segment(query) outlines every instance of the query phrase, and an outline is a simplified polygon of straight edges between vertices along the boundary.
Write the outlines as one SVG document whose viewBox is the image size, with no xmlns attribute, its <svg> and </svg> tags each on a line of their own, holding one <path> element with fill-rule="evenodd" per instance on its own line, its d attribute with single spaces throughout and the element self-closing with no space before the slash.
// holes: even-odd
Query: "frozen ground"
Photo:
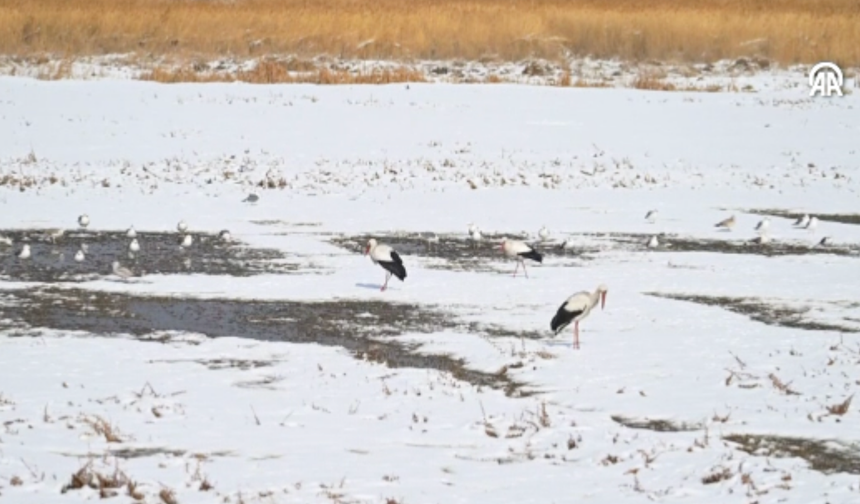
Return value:
<svg viewBox="0 0 860 504">
<path fill-rule="evenodd" d="M 362 502 L 375 503 L 526 502 L 847 503 L 860 501 L 860 442 L 857 407 L 850 402 L 860 383 L 860 229 L 858 223 L 858 94 L 832 99 L 809 98 L 806 88 L 717 94 L 533 87 L 428 85 L 369 87 L 166 85 L 119 80 L 50 82 L 8 77 L 0 80 L 0 232 L 16 242 L 0 249 L 0 494 L 11 502 L 74 502 L 128 494 L 147 502 Z M 492 235 L 533 235 L 544 224 L 552 231 L 544 262 L 515 279 L 489 239 L 471 252 L 464 237 L 470 221 Z M 568 294 L 608 284 L 607 308 L 593 312 L 581 325 L 582 350 L 572 350 L 570 331 L 553 338 L 548 322 Z M 409 276 L 380 293 L 384 273 L 357 249 L 372 234 L 402 251 Z M 177 221 L 185 218 L 197 241 L 186 253 L 169 246 Z M 771 244 L 747 244 L 761 216 L 751 211 L 771 212 Z M 133 224 L 141 235 L 138 263 L 126 259 L 124 230 Z M 109 274 L 113 258 L 148 273 L 125 282 Z M 817 230 L 795 229 L 789 216 L 807 212 L 821 216 Z M 734 213 L 739 221 L 733 232 L 718 232 L 712 224 Z M 215 245 L 214 233 L 229 228 L 237 244 Z M 424 248 L 419 232 L 439 235 L 438 248 Z M 83 241 L 91 245 L 83 264 L 70 259 Z M 67 228 L 56 244 L 45 241 L 46 228 Z M 35 254 L 27 263 L 14 257 L 27 241 Z M 82 212 L 93 221 L 85 232 L 75 229 Z M 567 236 L 575 241 L 566 254 L 554 247 Z M 660 247 L 643 246 L 650 234 L 660 235 Z M 255 205 L 240 201 L 253 190 L 261 196 Z M 206 273 L 216 254 L 221 274 Z M 643 217 L 652 208 L 660 210 L 653 224 Z M 825 235 L 834 245 L 812 247 Z"/>
</svg>

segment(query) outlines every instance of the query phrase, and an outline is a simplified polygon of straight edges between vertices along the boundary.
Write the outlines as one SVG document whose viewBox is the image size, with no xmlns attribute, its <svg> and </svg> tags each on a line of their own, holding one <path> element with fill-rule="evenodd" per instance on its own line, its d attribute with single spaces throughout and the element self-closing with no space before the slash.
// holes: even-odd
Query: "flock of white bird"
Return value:
<svg viewBox="0 0 860 504">
<path fill-rule="evenodd" d="M 750 241 L 762 244 L 773 242 L 773 237 L 770 235 L 771 221 L 769 217 L 763 217 L 754 228 L 758 235 Z M 804 229 L 812 233 L 818 228 L 819 220 L 815 215 L 811 216 L 808 214 L 804 214 L 793 223 L 794 229 Z M 735 228 L 737 221 L 735 214 L 715 224 L 715 227 L 724 230 L 730 231 Z M 824 236 L 816 245 L 823 246 L 829 245 L 831 240 L 829 236 Z"/>
<path fill-rule="evenodd" d="M 181 237 L 178 241 L 178 251 L 184 251 L 190 248 L 194 242 L 193 236 L 188 230 L 188 225 L 184 220 L 180 220 L 177 225 L 177 230 Z M 134 226 L 132 225 L 126 232 L 126 236 L 129 240 L 127 247 L 127 255 L 130 260 L 134 260 L 137 256 L 141 249 Z M 114 260 L 111 265 L 113 273 L 122 279 L 126 279 L 135 275 L 131 269 L 121 265 L 118 260 Z M 86 259 L 90 247 L 83 241 L 74 256 L 74 260 L 79 263 L 83 263 Z M 32 258 L 33 252 L 29 243 L 24 243 L 16 255 L 20 260 L 25 261 Z M 49 240 L 54 243 L 65 234 L 65 229 L 51 229 L 47 233 Z M 78 217 L 79 229 L 84 230 L 90 225 L 90 218 L 87 214 L 83 214 Z M 220 232 L 218 236 L 221 241 L 226 242 L 231 241 L 231 236 L 229 231 L 225 229 Z M 13 240 L 5 236 L 0 236 L 0 245 L 14 246 Z M 63 260 L 64 255 L 60 253 L 60 260 Z"/>
<path fill-rule="evenodd" d="M 550 329 L 557 335 L 573 323 L 573 348 L 579 349 L 579 323 L 591 313 L 598 303 L 604 308 L 608 287 L 601 283 L 594 292 L 582 291 L 573 294 L 563 302 L 550 322 Z M 364 254 L 369 255 L 374 264 L 380 265 L 386 272 L 385 281 L 379 291 L 385 291 L 392 275 L 403 281 L 407 275 L 402 259 L 394 248 L 385 244 L 379 243 L 372 237 L 366 244 Z M 521 240 L 511 239 L 504 237 L 499 244 L 500 251 L 505 257 L 515 260 L 516 266 L 512 276 L 515 278 L 522 265 L 524 277 L 528 278 L 525 260 L 530 260 L 539 263 L 543 263 L 543 255 L 531 245 Z M 478 247 L 484 238 L 479 227 L 472 222 L 467 229 L 471 247 Z M 549 239 L 550 231 L 543 225 L 537 234 L 540 241 L 544 242 Z M 438 235 L 432 234 L 425 238 L 429 249 L 439 243 Z M 562 246 L 567 247 L 567 239 Z"/>
<path fill-rule="evenodd" d="M 579 322 L 588 316 L 600 301 L 602 310 L 608 290 L 605 284 L 600 284 L 594 292 L 582 291 L 574 293 L 563 302 L 550 322 L 550 326 L 556 335 L 572 324 L 574 336 L 573 347 L 579 349 Z M 387 271 L 385 281 L 380 290 L 385 291 L 392 275 L 403 281 L 406 277 L 406 271 L 401 257 L 392 247 L 379 243 L 374 239 L 370 239 L 365 249 L 365 255 L 370 255 L 373 262 Z M 502 238 L 500 245 L 501 252 L 507 257 L 516 261 L 516 266 L 513 275 L 515 278 L 521 265 L 524 275 L 528 278 L 525 259 L 543 263 L 543 255 L 525 241 Z M 750 241 L 763 244 L 771 242 L 772 238 L 769 232 L 771 223 L 769 217 L 764 217 L 754 228 L 758 235 Z M 794 228 L 814 232 L 820 222 L 817 217 L 805 214 L 794 222 Z M 477 248 L 484 239 L 481 229 L 471 222 L 468 227 L 468 237 L 471 248 Z M 732 231 L 738 222 L 734 214 L 714 225 L 717 229 Z M 546 242 L 550 236 L 550 232 L 544 224 L 537 232 L 537 237 L 540 242 Z M 427 246 L 431 249 L 439 244 L 439 237 L 431 232 L 425 239 Z M 656 235 L 651 235 L 645 244 L 649 249 L 661 246 Z M 568 238 L 559 244 L 558 248 L 565 250 L 574 247 L 574 239 Z M 659 210 L 655 209 L 647 212 L 644 219 L 654 224 Z M 818 242 L 819 246 L 830 245 L 830 237 L 825 236 Z"/>
<path fill-rule="evenodd" d="M 550 322 L 550 326 L 556 335 L 573 324 L 574 348 L 579 348 L 579 323 L 590 314 L 599 302 L 603 310 L 608 289 L 601 283 L 594 292 L 582 291 L 573 294 L 563 302 Z M 367 243 L 364 254 L 369 255 L 373 262 L 386 270 L 386 279 L 380 290 L 385 291 L 392 275 L 404 282 L 407 273 L 401 257 L 391 246 L 379 243 L 372 237 Z M 502 238 L 499 251 L 506 257 L 517 261 L 513 274 L 514 278 L 522 265 L 524 277 L 528 278 L 525 260 L 543 263 L 543 255 L 531 245 L 524 241 Z M 185 221 L 181 220 L 177 225 L 180 252 L 189 249 L 195 241 Z M 753 229 L 759 234 L 753 241 L 759 243 L 769 243 L 772 239 L 769 234 L 771 218 L 765 217 Z M 141 249 L 135 228 L 131 225 L 125 236 L 130 240 L 127 247 L 129 259 L 135 259 Z M 817 217 L 805 214 L 795 221 L 794 227 L 814 231 L 820 222 Z M 473 223 L 468 226 L 468 236 L 473 248 L 478 247 L 484 238 L 480 228 Z M 130 269 L 121 265 L 117 259 L 112 264 L 112 272 L 123 280 L 135 275 Z M 735 229 L 737 221 L 735 214 L 715 224 L 716 228 L 728 231 Z M 88 245 L 82 242 L 74 257 L 75 261 L 80 263 L 86 260 Z M 17 257 L 23 261 L 32 258 L 32 251 L 29 244 L 24 243 Z M 547 242 L 551 232 L 543 225 L 536 234 L 540 242 Z M 63 228 L 48 231 L 48 236 L 52 243 L 65 234 Z M 83 214 L 78 217 L 79 229 L 86 229 L 90 223 L 89 215 Z M 659 246 L 657 236 L 653 234 L 645 245 L 651 249 Z M 438 235 L 432 234 L 426 240 L 429 248 L 439 243 Z M 232 239 L 228 230 L 222 230 L 219 234 L 219 240 L 228 242 Z M 657 210 L 649 210 L 644 218 L 652 223 L 656 220 Z M 565 250 L 573 246 L 572 238 L 567 238 L 558 247 Z M 12 240 L 0 235 L 0 245 L 13 246 Z M 829 237 L 824 236 L 818 244 L 823 246 L 829 244 Z M 252 195 L 247 201 L 256 201 L 256 195 Z"/>
</svg>

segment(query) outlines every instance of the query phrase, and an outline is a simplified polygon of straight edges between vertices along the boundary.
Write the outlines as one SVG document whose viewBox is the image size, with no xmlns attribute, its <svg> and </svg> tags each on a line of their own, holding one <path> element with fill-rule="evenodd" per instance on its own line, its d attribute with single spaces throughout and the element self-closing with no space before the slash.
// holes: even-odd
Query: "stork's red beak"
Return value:
<svg viewBox="0 0 860 504">
<path fill-rule="evenodd" d="M 607 293 L 608 292 L 602 292 L 601 295 L 601 309 L 604 309 Z"/>
</svg>

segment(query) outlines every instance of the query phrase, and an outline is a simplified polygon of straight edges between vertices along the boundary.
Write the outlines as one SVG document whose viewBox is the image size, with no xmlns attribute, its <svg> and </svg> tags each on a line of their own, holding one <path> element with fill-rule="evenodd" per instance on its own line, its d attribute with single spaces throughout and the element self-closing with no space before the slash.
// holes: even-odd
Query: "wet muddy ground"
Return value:
<svg viewBox="0 0 860 504">
<path fill-rule="evenodd" d="M 810 215 L 815 215 L 820 221 L 827 221 L 845 224 L 860 225 L 860 214 L 822 214 L 815 213 Z M 777 209 L 756 209 L 754 210 L 744 210 L 744 212 L 753 214 L 792 219 L 799 220 L 805 213 L 788 211 Z"/>
<path fill-rule="evenodd" d="M 503 237 L 522 240 L 526 237 L 516 234 L 485 234 L 477 244 L 464 235 L 434 234 L 430 232 L 422 232 L 405 235 L 389 234 L 360 235 L 333 237 L 330 242 L 344 249 L 356 253 L 363 253 L 368 239 L 373 238 L 394 248 L 404 259 L 409 256 L 415 256 L 443 260 L 442 264 L 426 264 L 425 267 L 432 269 L 457 270 L 477 272 L 495 272 L 499 269 L 490 266 L 489 262 L 501 262 L 508 261 L 500 250 L 500 244 Z M 566 250 L 561 249 L 559 243 L 547 242 L 533 242 L 525 240 L 546 258 L 589 259 L 589 255 L 601 251 L 597 246 L 587 245 Z M 427 240 L 428 236 L 437 236 L 438 242 L 432 243 Z M 577 266 L 574 262 L 570 266 Z"/>
<path fill-rule="evenodd" d="M 451 314 L 414 305 L 364 301 L 292 302 L 162 298 L 46 287 L 0 292 L 0 329 L 14 336 L 38 335 L 38 328 L 71 331 L 84 331 L 96 335 L 108 336 L 126 334 L 148 341 L 171 341 L 172 331 L 201 334 L 211 338 L 233 336 L 269 341 L 318 344 L 345 348 L 357 358 L 383 363 L 394 368 L 403 367 L 449 371 L 456 378 L 478 386 L 487 386 L 504 390 L 509 395 L 529 395 L 521 389 L 524 384 L 515 381 L 504 372 L 490 373 L 468 369 L 464 361 L 449 356 L 418 353 L 418 345 L 397 342 L 395 337 L 408 332 L 428 333 L 444 329 L 465 329 L 491 337 L 504 336 L 534 338 L 542 335 L 507 332 L 498 328 L 484 328 L 478 324 L 458 322 Z M 259 367 L 267 363 L 235 363 L 219 362 L 218 367 Z M 390 336 L 382 342 L 374 338 Z"/>
<path fill-rule="evenodd" d="M 280 250 L 251 248 L 235 240 L 228 242 L 221 241 L 216 234 L 194 233 L 192 245 L 184 250 L 179 243 L 183 236 L 178 233 L 136 232 L 140 250 L 130 258 L 129 246 L 131 239 L 126 236 L 126 231 L 105 232 L 72 230 L 52 242 L 49 230 L 0 230 L 0 235 L 12 239 L 15 244 L 11 247 L 0 245 L 0 278 L 13 281 L 76 282 L 91 280 L 99 276 L 112 275 L 111 263 L 116 260 L 136 274 L 188 274 L 199 273 L 213 275 L 248 276 L 264 273 L 313 273 L 308 266 L 301 266 Z M 32 256 L 28 259 L 19 259 L 17 255 L 25 243 L 30 245 Z M 82 245 L 86 246 L 85 259 L 80 263 L 73 258 Z"/>
<path fill-rule="evenodd" d="M 847 333 L 859 333 L 860 329 L 846 325 L 841 325 L 807 320 L 803 316 L 809 311 L 809 307 L 805 309 L 777 305 L 758 298 L 754 298 L 658 293 L 643 293 L 652 296 L 724 308 L 732 312 L 748 316 L 753 320 L 770 325 L 813 331 L 833 331 Z"/>
<path fill-rule="evenodd" d="M 562 249 L 562 241 L 550 240 L 543 242 L 525 240 L 543 255 L 546 260 L 570 259 L 566 266 L 579 267 L 583 261 L 591 260 L 604 251 L 639 251 L 652 253 L 667 252 L 702 252 L 759 255 L 763 256 L 836 255 L 860 258 L 860 245 L 818 246 L 789 242 L 775 241 L 763 244 L 728 237 L 709 239 L 681 237 L 674 235 L 657 234 L 659 245 L 652 249 L 646 245 L 653 234 L 619 233 L 580 233 L 568 235 L 574 244 Z M 436 263 L 429 263 L 424 266 L 433 269 L 479 272 L 499 272 L 499 262 L 507 262 L 499 247 L 503 236 L 523 240 L 523 236 L 514 234 L 500 235 L 485 235 L 477 245 L 463 234 L 436 235 L 431 232 L 421 232 L 400 235 L 396 234 L 354 235 L 329 238 L 330 242 L 346 250 L 356 253 L 363 253 L 367 242 L 371 238 L 391 246 L 405 259 L 412 256 L 441 260 Z M 430 235 L 438 238 L 438 242 L 429 242 Z"/>
<path fill-rule="evenodd" d="M 728 237 L 721 239 L 708 239 L 681 237 L 673 235 L 656 234 L 659 244 L 655 249 L 646 246 L 652 234 L 631 234 L 613 233 L 606 236 L 615 244 L 615 249 L 626 250 L 639 250 L 651 252 L 705 252 L 731 254 L 744 254 L 768 256 L 830 255 L 848 256 L 860 258 L 860 245 L 843 245 L 811 246 L 806 244 L 776 240 L 762 244 L 747 240 L 732 239 Z M 720 234 L 730 235 L 730 232 Z"/>
<path fill-rule="evenodd" d="M 770 457 L 798 457 L 807 461 L 813 469 L 826 474 L 841 473 L 860 474 L 860 446 L 852 444 L 837 443 L 831 440 L 818 440 L 803 438 L 768 435 L 738 434 L 723 435 L 724 440 L 738 444 L 740 449 L 751 454 Z"/>
</svg>

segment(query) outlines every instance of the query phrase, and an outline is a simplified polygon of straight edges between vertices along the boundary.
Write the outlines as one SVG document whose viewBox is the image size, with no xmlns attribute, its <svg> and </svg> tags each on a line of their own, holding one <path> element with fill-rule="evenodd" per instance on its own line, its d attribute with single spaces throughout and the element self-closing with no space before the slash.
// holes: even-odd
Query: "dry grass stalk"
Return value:
<svg viewBox="0 0 860 504">
<path fill-rule="evenodd" d="M 733 475 L 730 469 L 731 468 L 723 467 L 715 471 L 702 478 L 702 483 L 706 485 L 711 484 L 730 479 Z"/>
<path fill-rule="evenodd" d="M 91 426 L 96 434 L 103 436 L 108 443 L 122 443 L 123 441 L 119 436 L 115 429 L 115 427 L 99 416 L 96 416 L 90 420 L 90 418 L 84 419 L 84 422 Z"/>
<path fill-rule="evenodd" d="M 609 3 L 602 0 L 533 0 L 529 2 L 501 0 L 355 0 L 250 0 L 228 1 L 157 0 L 0 0 L 0 53 L 26 55 L 49 53 L 75 55 L 138 52 L 156 55 L 251 56 L 265 54 L 331 55 L 364 59 L 478 59 L 491 54 L 495 60 L 515 61 L 533 57 L 550 59 L 570 54 L 635 60 L 670 59 L 705 61 L 756 55 L 787 63 L 832 60 L 848 65 L 860 64 L 860 4 L 852 0 L 781 0 L 777 2 L 766 0 L 617 0 Z"/>
<path fill-rule="evenodd" d="M 847 413 L 851 403 L 854 394 L 851 394 L 846 400 L 841 403 L 827 407 L 829 414 L 834 415 L 841 416 Z"/>
<path fill-rule="evenodd" d="M 774 387 L 787 395 L 801 395 L 800 393 L 795 391 L 790 388 L 790 382 L 787 384 L 782 382 L 775 374 L 772 373 L 768 375 Z"/>
<path fill-rule="evenodd" d="M 158 493 L 159 497 L 164 504 L 178 504 L 175 494 L 173 490 L 165 487 Z"/>
</svg>

